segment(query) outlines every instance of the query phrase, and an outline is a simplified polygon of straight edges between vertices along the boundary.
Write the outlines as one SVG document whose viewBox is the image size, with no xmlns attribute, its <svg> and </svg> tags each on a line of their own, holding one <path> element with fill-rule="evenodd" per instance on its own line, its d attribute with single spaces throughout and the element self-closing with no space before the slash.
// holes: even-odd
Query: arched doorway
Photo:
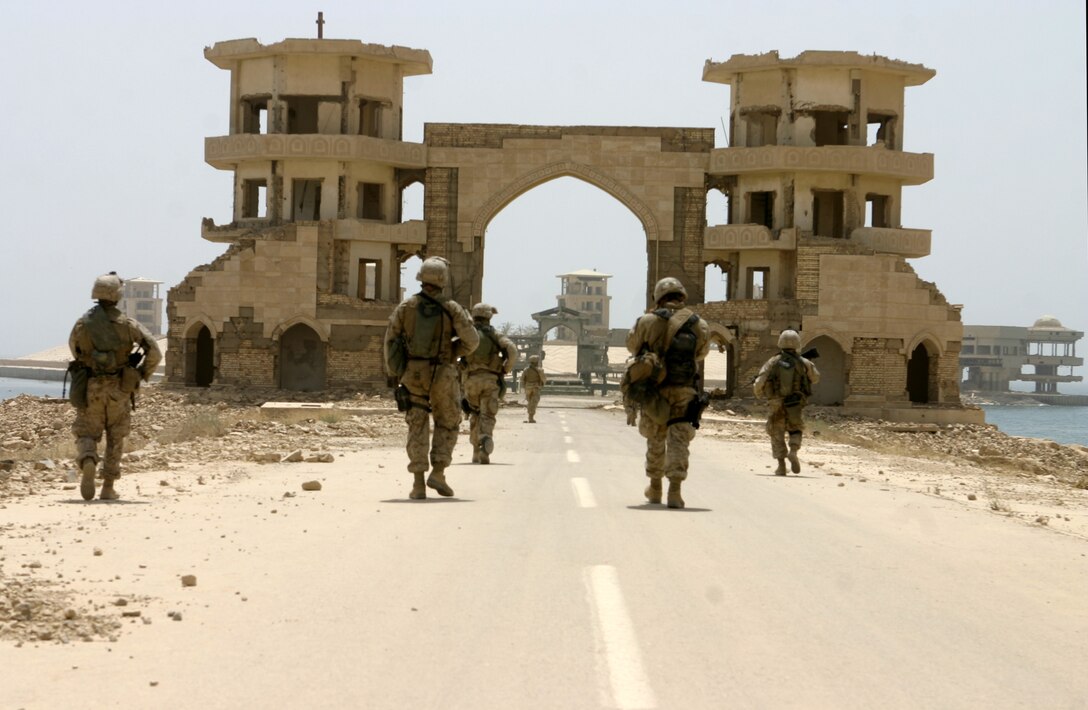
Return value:
<svg viewBox="0 0 1088 710">
<path fill-rule="evenodd" d="M 206 387 L 212 384 L 215 375 L 214 354 L 214 342 L 210 329 L 202 324 L 195 339 L 194 385 L 202 387 Z"/>
<path fill-rule="evenodd" d="M 832 405 L 841 405 L 845 399 L 846 377 L 845 354 L 839 343 L 829 336 L 823 335 L 815 338 L 805 346 L 804 350 L 816 349 L 820 355 L 813 361 L 820 375 L 820 380 L 813 388 L 813 392 L 808 403 L 827 406 Z"/>
<path fill-rule="evenodd" d="M 300 323 L 292 326 L 284 332 L 280 339 L 279 366 L 280 371 L 279 386 L 283 389 L 301 391 L 317 391 L 325 388 L 326 372 L 325 345 L 317 333 L 307 325 Z"/>
<path fill-rule="evenodd" d="M 925 404 L 937 401 L 936 383 L 937 365 L 937 355 L 930 352 L 929 346 L 923 341 L 915 347 L 910 356 L 907 366 L 907 391 L 909 399 L 912 403 Z"/>
</svg>

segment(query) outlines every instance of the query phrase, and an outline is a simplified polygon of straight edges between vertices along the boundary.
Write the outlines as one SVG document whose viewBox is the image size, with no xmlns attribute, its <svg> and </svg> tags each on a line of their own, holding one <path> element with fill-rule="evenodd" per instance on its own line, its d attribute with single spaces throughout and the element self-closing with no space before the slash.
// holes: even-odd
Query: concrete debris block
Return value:
<svg viewBox="0 0 1088 710">
<path fill-rule="evenodd" d="M 192 587 L 196 586 L 197 582 L 196 575 L 183 575 L 181 578 L 181 582 L 183 587 Z"/>
<path fill-rule="evenodd" d="M 96 556 L 102 556 L 103 552 L 104 551 L 100 548 L 96 547 L 93 550 L 93 555 Z"/>
<path fill-rule="evenodd" d="M 323 453 L 317 453 L 309 456 L 304 460 L 308 463 L 332 463 L 334 460 L 334 456 L 330 453 L 325 452 Z"/>
<path fill-rule="evenodd" d="M 34 464 L 34 470 L 41 471 L 51 471 L 55 470 L 56 466 L 55 462 L 49 459 L 37 461 Z"/>
<path fill-rule="evenodd" d="M 293 451 L 289 454 L 283 459 L 286 462 L 303 462 L 303 454 L 301 448 Z"/>
<path fill-rule="evenodd" d="M 251 460 L 258 463 L 279 463 L 282 459 L 281 455 L 277 453 L 253 453 L 250 457 Z"/>
<path fill-rule="evenodd" d="M 319 481 L 315 480 L 311 480 L 303 483 L 301 488 L 305 491 L 318 491 L 322 490 L 322 485 Z"/>
</svg>

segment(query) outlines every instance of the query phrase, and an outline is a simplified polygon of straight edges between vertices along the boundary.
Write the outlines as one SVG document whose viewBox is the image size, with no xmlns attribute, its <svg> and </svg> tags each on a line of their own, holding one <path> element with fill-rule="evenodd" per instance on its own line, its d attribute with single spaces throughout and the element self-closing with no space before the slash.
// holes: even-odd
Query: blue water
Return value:
<svg viewBox="0 0 1088 710">
<path fill-rule="evenodd" d="M 1080 406 L 1032 406 L 1010 405 L 983 405 L 987 423 L 996 425 L 1002 432 L 1011 435 L 1051 440 L 1063 444 L 1079 444 L 1088 446 L 1088 407 Z"/>
<path fill-rule="evenodd" d="M 63 382 L 14 378 L 0 378 L 0 401 L 15 397 L 21 394 L 27 394 L 37 396 L 61 397 Z"/>
</svg>

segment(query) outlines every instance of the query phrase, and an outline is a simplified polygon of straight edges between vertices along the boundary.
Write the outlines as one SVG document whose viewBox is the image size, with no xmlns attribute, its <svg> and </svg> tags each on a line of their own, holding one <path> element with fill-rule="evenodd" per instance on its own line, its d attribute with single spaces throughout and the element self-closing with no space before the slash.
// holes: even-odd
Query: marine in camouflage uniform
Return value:
<svg viewBox="0 0 1088 710">
<path fill-rule="evenodd" d="M 490 324 L 490 319 L 498 310 L 486 303 L 479 303 L 474 306 L 471 312 L 475 329 L 479 336 L 479 346 L 465 358 L 465 398 L 470 421 L 470 439 L 473 446 L 473 463 L 490 464 L 489 456 L 494 451 L 494 429 L 505 377 L 512 370 L 517 358 L 517 348 L 509 338 L 494 331 Z"/>
<path fill-rule="evenodd" d="M 469 315 L 461 305 L 443 296 L 442 292 L 448 280 L 448 265 L 444 258 L 432 257 L 424 261 L 416 278 L 422 283 L 422 290 L 399 304 L 390 317 L 385 339 L 385 358 L 387 371 L 396 373 L 397 369 L 391 358 L 393 344 L 400 343 L 407 351 L 407 363 L 399 382 L 408 393 L 408 407 L 405 416 L 409 429 L 406 448 L 409 459 L 408 471 L 415 477 L 409 498 L 426 498 L 426 486 L 445 496 L 454 494 L 443 473 L 451 462 L 461 420 L 461 392 L 457 358 L 475 351 L 480 339 Z M 430 428 L 432 416 L 434 421 L 433 439 Z M 429 467 L 430 475 L 423 481 Z"/>
<path fill-rule="evenodd" d="M 695 436 L 695 425 L 689 416 L 689 408 L 698 395 L 699 376 L 698 367 L 708 354 L 710 333 L 708 324 L 685 307 L 687 294 L 680 280 L 666 276 L 655 285 L 654 294 L 657 309 L 641 316 L 626 337 L 626 347 L 632 355 L 653 351 L 665 366 L 664 379 L 657 388 L 658 395 L 654 405 L 643 405 L 638 425 L 640 434 L 647 439 L 645 470 L 651 482 L 644 492 L 649 503 L 660 504 L 662 497 L 662 477 L 668 477 L 667 505 L 671 508 L 684 508 L 681 486 L 688 473 L 689 444 Z"/>
<path fill-rule="evenodd" d="M 104 501 L 119 498 L 114 486 L 121 473 L 120 467 L 124 438 L 129 434 L 131 413 L 135 406 L 135 393 L 141 381 L 148 381 L 162 358 L 162 353 L 153 335 L 139 322 L 127 316 L 116 307 L 121 298 L 123 281 L 113 272 L 96 278 L 91 297 L 99 302 L 76 322 L 70 334 L 69 347 L 74 360 L 69 369 L 73 375 L 71 402 L 77 408 L 72 430 L 76 440 L 76 461 L 81 473 L 81 495 L 86 501 L 94 498 L 96 469 L 99 463 L 98 444 L 105 432 L 106 444 L 100 474 L 103 482 L 99 497 Z"/>
<path fill-rule="evenodd" d="M 529 357 L 529 365 L 521 374 L 520 383 L 525 395 L 528 415 L 528 423 L 535 423 L 535 415 L 543 387 L 546 383 L 547 379 L 541 366 L 539 356 L 535 355 Z"/>
<path fill-rule="evenodd" d="M 770 438 L 773 456 L 778 463 L 775 475 L 786 476 L 785 460 L 789 459 L 792 472 L 798 474 L 801 470 L 798 452 L 801 446 L 805 424 L 803 418 L 803 410 L 812 387 L 819 382 L 820 375 L 813 362 L 797 353 L 801 346 L 800 336 L 796 331 L 787 329 L 781 332 L 778 342 L 779 353 L 771 357 L 761 368 L 753 385 L 754 394 L 768 400 L 769 409 L 766 430 Z"/>
</svg>

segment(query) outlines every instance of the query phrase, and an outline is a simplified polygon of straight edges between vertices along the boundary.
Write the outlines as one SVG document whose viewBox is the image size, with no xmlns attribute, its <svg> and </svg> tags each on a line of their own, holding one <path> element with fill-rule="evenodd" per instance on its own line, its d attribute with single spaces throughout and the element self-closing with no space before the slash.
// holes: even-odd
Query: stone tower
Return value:
<svg viewBox="0 0 1088 710">
<path fill-rule="evenodd" d="M 959 406 L 958 355 L 962 333 L 958 307 L 949 305 L 933 284 L 920 280 L 906 260 L 929 255 L 931 231 L 902 225 L 903 187 L 925 183 L 933 177 L 933 155 L 904 151 L 905 88 L 925 84 L 936 72 L 921 65 L 851 52 L 808 51 L 787 60 L 774 53 L 735 56 L 724 62 L 706 62 L 703 80 L 731 85 L 729 147 L 712 151 L 707 172 L 708 188 L 721 190 L 727 197 L 728 224 L 707 226 L 702 261 L 720 266 L 727 279 L 727 300 L 707 304 L 699 310 L 706 319 L 725 325 L 735 336 L 731 344 L 736 360 L 734 389 L 743 394 L 763 359 L 774 351 L 778 332 L 788 327 L 801 331 L 806 347 L 817 347 L 823 380 L 813 400 L 891 417 L 896 409 L 916 409 L 916 404 Z"/>
<path fill-rule="evenodd" d="M 426 51 L 330 39 L 289 39 L 266 46 L 250 38 L 217 43 L 204 51 L 208 61 L 230 72 L 230 115 L 227 135 L 205 140 L 205 159 L 211 166 L 234 173 L 233 221 L 221 226 L 205 218 L 201 236 L 230 245 L 224 255 L 208 266 L 198 268 L 170 292 L 167 377 L 174 382 L 203 385 L 217 383 L 316 390 L 345 385 L 380 377 L 380 337 L 391 302 L 399 300 L 400 262 L 421 250 L 426 238 L 423 221 L 401 222 L 401 191 L 414 182 L 423 182 L 424 146 L 400 141 L 404 77 L 431 73 L 431 57 Z"/>
</svg>

